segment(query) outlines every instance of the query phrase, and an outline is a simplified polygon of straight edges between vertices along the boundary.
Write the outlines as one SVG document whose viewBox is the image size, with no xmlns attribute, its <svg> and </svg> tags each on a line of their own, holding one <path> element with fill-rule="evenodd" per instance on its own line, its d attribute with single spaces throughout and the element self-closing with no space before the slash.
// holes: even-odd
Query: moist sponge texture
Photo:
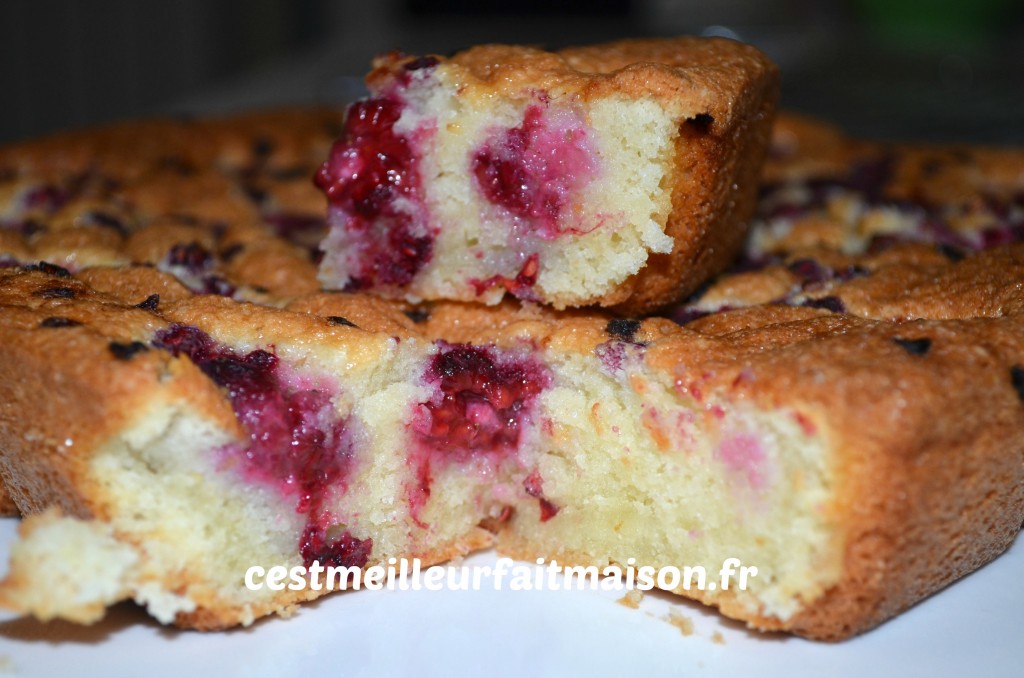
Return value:
<svg viewBox="0 0 1024 678">
<path fill-rule="evenodd" d="M 615 68 L 601 71 L 585 55 L 497 45 L 473 48 L 448 59 L 391 55 L 379 59 L 367 80 L 373 96 L 350 108 L 344 131 L 317 179 L 332 205 L 319 278 L 326 287 L 350 290 L 372 289 L 379 294 L 412 300 L 451 299 L 495 304 L 507 295 L 560 307 L 600 304 L 635 314 L 681 298 L 722 266 L 741 243 L 756 191 L 757 169 L 763 159 L 776 96 L 776 69 L 755 50 L 729 41 L 678 39 L 605 45 Z"/>
<path fill-rule="evenodd" d="M 456 98 L 451 113 L 436 115 L 440 121 L 452 119 L 459 130 L 437 136 L 433 156 L 421 166 L 423 174 L 430 177 L 425 190 L 429 211 L 440 225 L 434 260 L 424 268 L 422 285 L 434 296 L 497 303 L 508 291 L 500 284 L 483 285 L 496 275 L 513 282 L 534 254 L 539 262 L 534 289 L 522 293 L 550 301 L 556 306 L 577 305 L 602 295 L 642 269 L 650 252 L 669 253 L 673 243 L 664 231 L 671 204 L 665 189 L 673 155 L 673 120 L 653 101 L 620 99 L 595 102 L 589 111 L 588 139 L 596 170 L 594 179 L 565 207 L 568 232 L 556 239 L 544 239 L 484 198 L 468 166 L 474 150 L 489 130 L 515 127 L 523 118 L 523 102 L 509 102 L 510 115 L 496 115 L 492 107 L 476 108 L 482 102 L 473 100 L 460 104 Z"/>
</svg>

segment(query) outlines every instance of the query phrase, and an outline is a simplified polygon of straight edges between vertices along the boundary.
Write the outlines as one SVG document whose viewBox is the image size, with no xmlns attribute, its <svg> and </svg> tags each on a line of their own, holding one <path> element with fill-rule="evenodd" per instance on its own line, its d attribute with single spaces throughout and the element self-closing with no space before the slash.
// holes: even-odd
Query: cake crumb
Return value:
<svg viewBox="0 0 1024 678">
<path fill-rule="evenodd" d="M 629 589 L 623 597 L 617 600 L 619 604 L 632 609 L 638 609 L 642 600 L 643 600 L 644 596 L 643 592 L 637 589 Z"/>
<path fill-rule="evenodd" d="M 713 643 L 721 645 L 725 645 L 726 643 L 725 637 L 719 631 L 715 631 L 712 636 L 711 639 Z"/>
<path fill-rule="evenodd" d="M 666 619 L 668 622 L 679 629 L 683 636 L 688 637 L 694 635 L 694 626 L 692 620 L 685 615 L 673 609 L 669 613 L 668 617 Z"/>
</svg>

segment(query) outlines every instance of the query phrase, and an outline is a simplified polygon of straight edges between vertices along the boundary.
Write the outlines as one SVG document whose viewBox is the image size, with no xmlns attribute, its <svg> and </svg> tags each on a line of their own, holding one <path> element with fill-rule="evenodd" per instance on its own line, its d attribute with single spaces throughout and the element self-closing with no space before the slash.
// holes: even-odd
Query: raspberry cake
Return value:
<svg viewBox="0 0 1024 678">
<path fill-rule="evenodd" d="M 986 282 L 1002 272 L 989 271 L 969 261 L 973 252 L 1013 245 L 1024 240 L 1024 180 L 1019 149 L 883 144 L 850 140 L 828 125 L 787 114 L 776 125 L 757 212 L 744 255 L 734 261 L 728 273 L 712 281 L 668 314 L 683 324 L 713 313 L 766 304 L 802 305 L 896 321 L 921 317 L 952 318 L 1001 312 L 1011 297 L 995 295 Z M 962 268 L 948 265 L 968 259 Z"/>
<path fill-rule="evenodd" d="M 319 562 L 325 566 L 359 567 L 393 556 L 419 556 L 431 563 L 490 543 L 490 535 L 477 526 L 504 490 L 499 474 L 505 473 L 504 439 L 485 455 L 463 459 L 458 476 L 434 460 L 448 457 L 440 452 L 430 413 L 444 411 L 446 391 L 461 388 L 443 380 L 445 349 L 432 353 L 413 337 L 361 331 L 340 318 L 291 313 L 200 294 L 145 310 L 127 305 L 50 270 L 4 274 L 5 350 L 3 423 L 4 472 L 11 494 L 26 513 L 54 507 L 88 522 L 58 518 L 55 511 L 44 513 L 14 557 L 5 600 L 41 614 L 89 622 L 102 614 L 104 603 L 132 596 L 163 621 L 210 629 L 246 622 L 314 594 L 262 597 L 238 588 L 238 570 L 254 563 Z M 92 576 L 62 577 L 36 560 L 54 557 L 34 549 L 58 539 L 66 568 L 96 563 Z M 539 368 L 511 354 L 498 367 L 540 379 Z M 407 430 L 419 442 L 421 466 L 406 463 Z M 16 422 L 13 403 L 39 409 Z M 31 580 L 45 572 L 56 581 L 49 591 Z M 525 420 L 532 395 L 514 401 L 525 410 L 513 417 Z M 48 384 L 29 381 L 46 371 L 43 365 L 53 366 Z M 15 298 L 39 300 L 16 308 L 9 304 Z M 54 289 L 70 290 L 60 297 L 49 296 Z"/>
<path fill-rule="evenodd" d="M 209 120 L 167 119 L 125 123 L 20 143 L 0 149 L 0 266 L 47 261 L 74 271 L 90 267 L 152 265 L 176 275 L 194 291 L 257 301 L 272 301 L 318 290 L 316 273 L 308 264 L 324 234 L 325 202 L 310 180 L 338 132 L 338 111 L 276 111 Z"/>
<path fill-rule="evenodd" d="M 349 107 L 342 135 L 315 179 L 331 205 L 319 279 L 328 288 L 350 291 L 368 290 L 398 298 L 498 302 L 505 296 L 563 307 L 599 304 L 630 313 L 646 312 L 681 298 L 723 267 L 738 250 L 754 205 L 758 173 L 767 143 L 777 90 L 777 69 L 755 49 L 732 41 L 685 39 L 628 41 L 551 53 L 531 48 L 493 45 L 473 48 L 449 58 L 388 55 L 377 59 L 367 80 L 372 96 Z"/>
<path fill-rule="evenodd" d="M 505 554 L 578 564 L 701 565 L 714 572 L 728 556 L 760 567 L 748 591 L 680 591 L 756 628 L 836 640 L 866 630 L 997 556 L 1014 539 L 1024 518 L 1024 366 L 1020 178 L 1012 151 L 884 146 L 849 141 L 818 124 L 784 117 L 776 131 L 748 250 L 723 274 L 664 316 L 634 319 L 506 302 L 491 307 L 451 302 L 420 304 L 290 287 L 273 266 L 276 243 L 294 255 L 287 279 L 313 275 L 318 255 L 277 230 L 260 208 L 281 190 L 267 170 L 280 148 L 297 157 L 324 140 L 321 131 L 231 163 L 231 148 L 256 149 L 253 140 L 224 144 L 231 121 L 174 123 L 208 138 L 209 166 L 194 167 L 197 182 L 215 176 L 233 186 L 216 222 L 195 217 L 185 231 L 120 196 L 155 168 L 131 165 L 94 205 L 128 210 L 126 240 L 139 242 L 139 256 L 111 246 L 102 265 L 79 265 L 79 242 L 93 242 L 95 222 L 62 218 L 77 200 L 36 205 L 31 230 L 12 217 L 8 264 L 0 278 L 0 473 L 25 518 L 0 595 L 5 606 L 26 613 L 89 622 L 116 600 L 135 599 L 163 621 L 205 630 L 244 624 L 325 592 L 250 592 L 241 581 L 248 566 L 319 562 L 360 568 L 404 556 L 436 562 L 494 543 Z M 61 137 L 6 153 L 15 198 L 5 214 L 23 215 L 25 186 L 33 186 Z M 170 267 L 153 257 L 191 239 L 205 244 L 207 268 L 235 290 L 199 285 L 187 266 Z M 64 139 L 69 159 L 86 142 L 101 169 L 112 149 L 84 136 Z M 258 277 L 241 278 L 230 262 L 247 251 L 254 270 L 280 281 L 257 291 Z M 55 230 L 69 233 L 48 255 L 73 269 L 39 262 L 39 238 Z M 869 230 L 879 214 L 913 214 L 878 235 Z M 220 238 L 243 229 L 254 236 L 233 254 Z M 64 187 L 69 177 L 51 157 L 46 181 Z M 170 136 L 148 158 L 177 153 Z M 313 124 L 314 113 L 290 117 L 298 130 Z M 265 196 L 240 187 L 265 184 Z"/>
<path fill-rule="evenodd" d="M 515 556 L 582 564 L 699 564 L 713 570 L 728 556 L 759 565 L 758 583 L 748 591 L 686 592 L 757 628 L 789 630 L 816 638 L 840 638 L 870 627 L 999 553 L 1015 535 L 1023 516 L 1020 315 L 893 324 L 811 308 L 780 306 L 727 314 L 706 331 L 691 331 L 665 319 L 630 321 L 440 303 L 418 324 L 381 302 L 324 294 L 296 300 L 287 312 L 201 295 L 146 311 L 50 270 L 4 273 L 3 474 L 18 504 L 28 512 L 61 507 L 27 520 L 0 597 L 15 609 L 89 622 L 114 600 L 134 597 L 160 619 L 205 629 L 244 623 L 323 592 L 248 592 L 240 578 L 251 563 L 365 566 L 403 555 L 433 562 L 489 544 L 494 529 L 499 549 Z M 999 289 L 1014 290 L 1024 274 L 1024 253 L 1016 249 L 974 257 L 977 267 L 1000 270 Z M 348 317 L 373 316 L 384 331 L 357 328 Z M 965 412 L 964 418 L 934 418 L 937 411 Z"/>
</svg>

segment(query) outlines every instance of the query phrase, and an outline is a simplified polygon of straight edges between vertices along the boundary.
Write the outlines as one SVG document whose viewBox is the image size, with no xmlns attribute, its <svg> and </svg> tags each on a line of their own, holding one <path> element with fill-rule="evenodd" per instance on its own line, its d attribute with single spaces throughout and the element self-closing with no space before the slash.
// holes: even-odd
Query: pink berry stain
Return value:
<svg viewBox="0 0 1024 678">
<path fill-rule="evenodd" d="M 516 127 L 497 132 L 473 156 L 471 168 L 481 191 L 488 201 L 521 220 L 526 232 L 535 234 L 545 240 L 552 240 L 567 233 L 586 233 L 597 225 L 582 226 L 564 215 L 581 191 L 597 174 L 594 151 L 585 123 L 580 116 L 567 109 L 553 110 L 537 104 L 527 107 L 522 124 Z"/>
<path fill-rule="evenodd" d="M 722 463 L 733 478 L 740 479 L 747 488 L 757 493 L 764 489 L 767 484 L 766 455 L 761 442 L 758 437 L 750 433 L 734 433 L 723 438 L 715 450 L 715 458 Z"/>
<path fill-rule="evenodd" d="M 527 259 L 523 266 L 513 279 L 500 275 L 495 275 L 483 281 L 472 279 L 468 282 L 474 289 L 477 296 L 481 296 L 488 290 L 494 287 L 503 287 L 510 294 L 519 299 L 526 301 L 538 301 L 534 288 L 539 272 L 539 254 L 533 253 Z"/>
<path fill-rule="evenodd" d="M 543 480 L 538 470 L 534 469 L 526 478 L 523 483 L 524 488 L 529 495 L 538 499 L 540 512 L 540 522 L 546 522 L 552 518 L 559 512 L 560 508 L 545 497 L 543 493 Z"/>
<path fill-rule="evenodd" d="M 420 515 L 430 495 L 435 472 L 451 464 L 476 466 L 484 473 L 493 474 L 507 462 L 516 460 L 523 428 L 531 418 L 536 399 L 551 380 L 546 368 L 532 357 L 507 354 L 495 348 L 442 343 L 425 372 L 424 381 L 433 388 L 432 398 L 420 404 L 411 425 L 416 442 L 408 458 L 416 480 L 409 490 L 408 500 L 413 519 L 422 525 Z"/>
<path fill-rule="evenodd" d="M 325 194 L 331 206 L 329 220 L 333 230 L 325 242 L 328 262 L 347 272 L 347 279 L 339 282 L 348 291 L 381 286 L 406 286 L 432 257 L 434 234 L 426 225 L 425 211 L 420 194 L 420 182 L 415 140 L 394 130 L 405 105 L 395 94 L 357 102 L 349 108 L 341 137 L 333 146 L 328 159 L 315 175 L 314 182 Z"/>
<path fill-rule="evenodd" d="M 212 380 L 227 391 L 237 418 L 249 434 L 248 446 L 230 445 L 222 452 L 238 465 L 247 479 L 277 488 L 283 496 L 295 498 L 297 512 L 307 516 L 307 523 L 299 542 L 299 552 L 308 567 L 315 559 L 323 566 L 364 567 L 372 550 L 372 539 L 356 539 L 347 530 L 333 535 L 334 518 L 323 507 L 329 493 L 343 487 L 352 459 L 352 443 L 344 421 L 335 413 L 331 400 L 337 389 L 326 380 L 318 381 L 294 377 L 274 353 L 257 349 L 243 355 L 219 344 L 197 327 L 174 325 L 156 334 L 153 344 L 176 355 L 186 355 Z"/>
</svg>

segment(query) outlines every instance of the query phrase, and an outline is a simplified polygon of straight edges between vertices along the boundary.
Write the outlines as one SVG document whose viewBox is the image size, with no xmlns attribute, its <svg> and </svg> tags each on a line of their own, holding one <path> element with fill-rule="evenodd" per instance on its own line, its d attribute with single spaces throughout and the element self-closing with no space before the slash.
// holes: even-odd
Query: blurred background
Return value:
<svg viewBox="0 0 1024 678">
<path fill-rule="evenodd" d="M 1013 0 L 717 0 L 365 0 L 358 2 L 311 0 L 4 0 L 0 5 L 0 92 L 0 140 L 7 141 L 71 127 L 141 115 L 218 113 L 260 106 L 299 103 L 341 104 L 360 94 L 361 80 L 374 53 L 397 48 L 410 53 L 448 53 L 476 43 L 500 41 L 555 47 L 628 37 L 698 34 L 727 36 L 755 44 L 777 61 L 783 72 L 783 107 L 834 121 L 855 135 L 879 138 L 1024 144 L 1024 4 Z"/>
</svg>

